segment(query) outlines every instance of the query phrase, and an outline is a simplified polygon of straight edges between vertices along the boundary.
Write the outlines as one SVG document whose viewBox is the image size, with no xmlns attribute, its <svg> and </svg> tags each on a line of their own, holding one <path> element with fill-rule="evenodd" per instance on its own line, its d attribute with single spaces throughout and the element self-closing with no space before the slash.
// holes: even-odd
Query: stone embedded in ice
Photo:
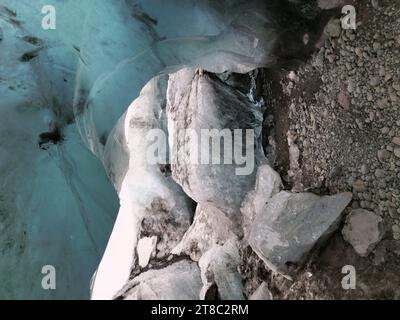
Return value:
<svg viewBox="0 0 400 320">
<path fill-rule="evenodd" d="M 289 277 L 293 271 L 290 267 L 300 267 L 310 251 L 319 241 L 323 241 L 337 228 L 342 216 L 343 211 L 352 199 L 352 193 L 343 193 L 331 196 L 326 196 L 320 197 L 310 193 L 293 194 L 285 191 L 282 191 L 273 197 L 255 217 L 249 238 L 249 242 L 252 248 L 271 270 L 278 272 Z"/>
<path fill-rule="evenodd" d="M 146 0 L 135 3 L 127 2 L 115 4 L 111 2 L 102 3 L 98 9 L 86 13 L 86 19 L 82 19 L 87 27 L 79 35 L 79 54 L 73 51 L 78 61 L 78 72 L 80 76 L 76 84 L 74 108 L 83 137 L 93 152 L 101 157 L 103 152 L 101 138 L 109 135 L 113 127 L 129 105 L 137 96 L 143 86 L 155 76 L 162 72 L 172 73 L 183 67 L 200 67 L 213 72 L 233 71 L 238 72 L 247 72 L 257 67 L 266 65 L 273 61 L 272 53 L 277 35 L 274 23 L 263 1 L 252 1 L 248 3 L 237 0 L 217 4 L 209 1 L 187 0 L 184 6 L 178 0 Z M 105 20 L 105 11 L 112 17 L 112 21 Z M 99 26 L 103 26 L 100 33 L 91 31 Z"/>
<path fill-rule="evenodd" d="M 209 203 L 229 213 L 238 211 L 245 195 L 254 187 L 257 164 L 264 158 L 257 134 L 262 123 L 262 115 L 259 109 L 249 101 L 244 94 L 222 83 L 219 79 L 209 74 L 189 69 L 185 69 L 171 76 L 168 87 L 168 104 L 167 108 L 169 137 L 171 152 L 172 176 L 197 203 Z M 207 135 L 211 130 L 215 130 L 215 135 L 211 140 Z M 249 131 L 252 135 L 244 138 Z M 245 158 L 237 157 L 238 153 Z"/>
</svg>

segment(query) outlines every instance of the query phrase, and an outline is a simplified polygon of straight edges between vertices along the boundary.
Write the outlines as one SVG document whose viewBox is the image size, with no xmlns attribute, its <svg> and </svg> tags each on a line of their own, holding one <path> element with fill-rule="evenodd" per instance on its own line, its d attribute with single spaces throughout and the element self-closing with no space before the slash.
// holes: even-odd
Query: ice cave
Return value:
<svg viewBox="0 0 400 320">
<path fill-rule="evenodd" d="M 183 67 L 200 67 L 220 72 L 231 71 L 248 71 L 267 62 L 269 58 L 268 51 L 274 32 L 269 29 L 268 17 L 264 15 L 262 1 L 208 1 L 186 0 L 104 1 L 46 0 L 26 1 L 0 0 L 0 56 L 1 168 L 0 299 L 89 298 L 91 280 L 102 258 L 119 210 L 118 191 L 122 200 L 128 191 L 120 189 L 129 164 L 129 153 L 124 142 L 124 114 L 146 83 L 158 74 L 176 71 Z M 116 266 L 110 280 L 111 284 L 117 280 L 116 289 L 126 281 L 131 264 L 124 251 L 132 245 L 133 235 L 128 229 L 121 237 L 130 239 L 116 239 L 113 258 Z M 44 291 L 41 284 L 43 276 L 42 267 L 51 264 L 57 271 L 57 290 Z M 41 26 L 47 12 L 42 13 L 42 8 L 49 5 L 55 8 L 56 28 L 46 30 Z M 120 211 L 116 225 L 134 223 Z M 148 187 L 158 189 L 156 182 Z"/>
<path fill-rule="evenodd" d="M 242 283 L 234 266 L 240 263 L 239 247 L 245 240 L 271 270 L 291 279 L 290 264 L 304 261 L 304 254 L 335 225 L 352 198 L 349 193 L 321 197 L 306 193 L 292 194 L 282 190 L 282 179 L 270 166 L 262 145 L 262 126 L 266 103 L 256 95 L 258 69 L 307 57 L 321 37 L 321 25 L 332 12 L 316 4 L 330 1 L 270 0 L 0 0 L 0 299 L 165 299 L 202 299 L 217 296 L 222 299 L 244 299 Z M 246 176 L 234 175 L 235 165 L 193 166 L 187 162 L 187 155 L 193 152 L 190 137 L 178 130 L 188 128 L 198 133 L 201 128 L 254 129 L 255 171 Z M 166 133 L 164 154 L 174 165 L 149 164 L 146 160 L 147 134 L 151 128 Z M 289 231 L 283 224 L 286 218 L 273 219 L 286 207 L 298 214 Z M 43 288 L 47 265 L 54 267 L 56 283 L 52 291 Z M 274 231 L 264 241 L 265 225 L 273 225 Z M 250 77 L 245 86 L 240 84 L 241 74 Z M 310 240 L 290 232 L 313 234 Z M 320 217 L 315 210 L 326 210 L 326 216 Z M 303 222 L 311 217 L 314 223 Z"/>
</svg>

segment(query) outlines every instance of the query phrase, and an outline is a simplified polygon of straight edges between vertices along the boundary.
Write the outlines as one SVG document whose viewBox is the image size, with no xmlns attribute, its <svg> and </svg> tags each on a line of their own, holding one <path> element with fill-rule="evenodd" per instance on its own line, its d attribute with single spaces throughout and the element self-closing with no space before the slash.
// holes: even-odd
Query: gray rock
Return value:
<svg viewBox="0 0 400 320">
<path fill-rule="evenodd" d="M 366 191 L 367 187 L 366 183 L 364 181 L 360 180 L 356 180 L 353 185 L 353 190 L 356 192 L 362 192 Z"/>
<path fill-rule="evenodd" d="M 168 88 L 168 119 L 169 139 L 172 152 L 172 174 L 175 181 L 182 186 L 185 192 L 198 203 L 209 203 L 229 213 L 237 213 L 246 194 L 254 188 L 257 168 L 255 162 L 265 160 L 262 150 L 260 141 L 262 118 L 261 109 L 250 103 L 247 97 L 237 90 L 224 84 L 219 80 L 208 74 L 188 69 L 184 69 L 171 76 Z M 200 147 L 200 140 L 204 142 L 203 135 L 206 130 L 215 130 L 221 133 L 223 129 L 226 134 L 225 138 L 218 141 L 219 137 L 212 140 L 222 147 L 214 153 L 218 161 L 205 161 L 201 161 L 201 157 L 209 153 L 209 149 Z M 233 136 L 234 130 L 241 129 L 243 134 L 250 128 L 254 128 L 255 137 L 250 139 L 249 143 L 241 145 L 242 136 L 236 134 L 237 142 Z M 240 164 L 236 157 L 228 158 L 238 150 L 247 152 L 246 164 Z"/>
<path fill-rule="evenodd" d="M 281 190 L 282 186 L 282 181 L 279 174 L 268 165 L 263 165 L 258 168 L 256 180 L 255 188 L 247 194 L 241 208 L 241 212 L 243 216 L 243 220 L 242 224 L 246 239 L 250 229 L 250 228 L 255 216 L 259 213 L 267 202 L 276 194 Z"/>
<path fill-rule="evenodd" d="M 369 169 L 367 165 L 365 164 L 364 163 L 361 167 L 360 172 L 364 175 L 366 175 L 369 171 Z"/>
<path fill-rule="evenodd" d="M 341 91 L 338 96 L 338 102 L 341 107 L 346 111 L 349 111 L 350 109 L 350 104 L 349 99 L 347 95 L 344 91 Z"/>
<path fill-rule="evenodd" d="M 143 273 L 127 283 L 123 289 L 116 296 L 117 298 L 127 300 L 198 300 L 202 286 L 200 270 L 197 264 L 187 260 L 183 260 L 170 265 L 158 270 L 151 270 Z"/>
<path fill-rule="evenodd" d="M 229 219 L 225 213 L 209 204 L 199 204 L 197 207 L 193 223 L 183 237 L 182 241 L 171 252 L 176 255 L 180 255 L 185 254 L 190 256 L 193 261 L 198 261 L 205 252 L 217 245 L 224 245 L 229 239 L 233 239 L 237 237 L 238 230 L 234 223 Z"/>
<path fill-rule="evenodd" d="M 261 284 L 256 290 L 249 298 L 249 300 L 273 300 L 272 294 L 271 293 L 266 282 L 262 282 Z"/>
<path fill-rule="evenodd" d="M 378 85 L 380 82 L 380 81 L 379 77 L 372 77 L 370 81 L 370 85 L 374 87 Z"/>
<path fill-rule="evenodd" d="M 392 226 L 393 238 L 396 240 L 400 240 L 400 226 L 396 224 Z"/>
<path fill-rule="evenodd" d="M 398 158 L 400 158 L 400 148 L 395 148 L 397 149 L 393 149 L 395 150 L 393 151 L 395 156 Z"/>
<path fill-rule="evenodd" d="M 319 53 L 315 54 L 314 58 L 312 60 L 312 65 L 317 68 L 322 68 L 324 64 L 324 56 L 322 52 L 320 51 Z"/>
<path fill-rule="evenodd" d="M 283 191 L 273 197 L 270 201 L 256 217 L 251 230 L 249 241 L 252 248 L 267 265 L 272 270 L 280 273 L 290 278 L 292 265 L 299 266 L 303 264 L 308 254 L 317 242 L 322 241 L 336 229 L 341 218 L 343 211 L 352 199 L 352 193 L 344 193 L 332 196 L 326 196 L 322 197 L 309 193 L 295 194 Z"/>
<path fill-rule="evenodd" d="M 381 130 L 382 134 L 386 135 L 387 134 L 389 133 L 390 129 L 389 127 L 383 127 Z"/>
<path fill-rule="evenodd" d="M 390 158 L 391 154 L 390 152 L 384 149 L 378 151 L 378 157 L 379 161 L 383 163 L 387 161 L 386 160 Z"/>
<path fill-rule="evenodd" d="M 210 288 L 216 287 L 218 292 L 218 297 L 223 300 L 244 300 L 242 280 L 238 272 L 238 267 L 240 263 L 240 257 L 236 241 L 232 240 L 227 242 L 224 246 L 215 246 L 204 254 L 200 260 L 199 264 L 201 271 L 201 276 L 203 283 L 203 287 L 199 298 L 204 299 Z"/>
<path fill-rule="evenodd" d="M 383 234 L 382 218 L 373 212 L 362 209 L 356 209 L 351 212 L 346 219 L 345 225 L 342 231 L 342 234 L 345 240 L 352 245 L 354 249 L 360 256 L 365 257 L 370 254 L 378 243 L 382 240 Z"/>
<path fill-rule="evenodd" d="M 375 172 L 375 176 L 378 178 L 384 178 L 386 175 L 386 171 L 382 169 L 377 169 Z"/>
<path fill-rule="evenodd" d="M 325 28 L 324 32 L 327 36 L 331 37 L 335 37 L 335 38 L 339 37 L 341 33 L 341 29 L 340 20 L 336 19 L 334 19 L 330 21 Z"/>
<path fill-rule="evenodd" d="M 379 51 L 381 48 L 381 44 L 379 42 L 375 42 L 374 41 L 373 46 L 374 51 Z"/>
</svg>

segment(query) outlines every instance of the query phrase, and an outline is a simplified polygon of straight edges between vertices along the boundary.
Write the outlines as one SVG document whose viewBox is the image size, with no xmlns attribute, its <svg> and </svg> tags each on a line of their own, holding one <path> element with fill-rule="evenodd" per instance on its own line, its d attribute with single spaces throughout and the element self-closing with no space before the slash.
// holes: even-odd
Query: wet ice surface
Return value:
<svg viewBox="0 0 400 320">
<path fill-rule="evenodd" d="M 0 271 L 0 298 L 88 298 L 90 282 L 103 254 L 115 220 L 119 204 L 115 188 L 119 189 L 127 163 L 126 155 L 116 141 L 115 125 L 146 83 L 158 73 L 175 71 L 184 66 L 200 66 L 212 71 L 246 71 L 269 62 L 269 50 L 273 43 L 274 31 L 269 29 L 267 18 L 260 13 L 260 1 L 227 0 L 223 1 L 169 0 L 116 1 L 34 0 L 0 0 Z M 44 5 L 53 5 L 57 11 L 57 30 L 41 29 L 41 10 Z M 57 290 L 43 290 L 41 268 L 45 265 L 54 265 L 57 271 Z M 44 145 L 39 149 L 38 141 L 40 134 Z"/>
</svg>

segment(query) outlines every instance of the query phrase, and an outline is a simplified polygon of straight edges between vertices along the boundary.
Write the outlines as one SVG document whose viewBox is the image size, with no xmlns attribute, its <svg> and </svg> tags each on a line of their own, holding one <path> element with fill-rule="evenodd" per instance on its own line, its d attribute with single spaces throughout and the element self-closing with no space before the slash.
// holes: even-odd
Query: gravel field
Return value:
<svg viewBox="0 0 400 320">
<path fill-rule="evenodd" d="M 325 39 L 320 49 L 305 63 L 296 70 L 282 69 L 267 71 L 269 93 L 272 92 L 270 116 L 265 123 L 265 134 L 270 142 L 267 150 L 272 151 L 272 159 L 285 182 L 286 188 L 296 192 L 308 191 L 323 195 L 349 191 L 353 193 L 353 201 L 346 211 L 347 217 L 338 231 L 323 247 L 315 251 L 307 266 L 293 282 L 264 271 L 262 264 L 252 252 L 244 252 L 252 268 L 243 268 L 251 280 L 246 284 L 250 288 L 261 279 L 268 282 L 274 297 L 294 299 L 400 299 L 400 96 L 400 1 L 356 1 L 357 17 L 357 30 L 342 30 L 340 20 L 332 20 L 325 30 Z M 357 286 L 355 290 L 344 290 L 340 282 L 344 276 L 341 272 L 344 265 L 354 266 L 357 274 Z M 359 241 L 367 241 L 369 245 L 363 248 Z"/>
</svg>

